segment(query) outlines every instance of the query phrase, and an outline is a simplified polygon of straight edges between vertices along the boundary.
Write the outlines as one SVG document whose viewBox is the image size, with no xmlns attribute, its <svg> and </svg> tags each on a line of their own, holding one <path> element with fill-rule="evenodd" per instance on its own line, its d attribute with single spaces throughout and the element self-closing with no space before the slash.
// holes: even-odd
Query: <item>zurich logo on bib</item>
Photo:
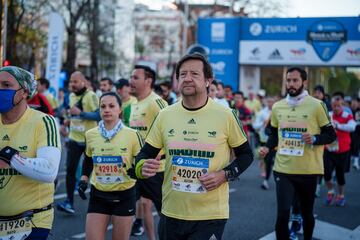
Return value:
<svg viewBox="0 0 360 240">
<path fill-rule="evenodd" d="M 313 47 L 316 53 L 320 59 L 326 62 L 331 60 L 338 50 L 342 44 L 344 44 L 347 40 L 347 32 L 341 23 L 337 22 L 333 20 L 321 20 L 311 25 L 308 31 L 307 36 L 307 40 Z"/>
</svg>

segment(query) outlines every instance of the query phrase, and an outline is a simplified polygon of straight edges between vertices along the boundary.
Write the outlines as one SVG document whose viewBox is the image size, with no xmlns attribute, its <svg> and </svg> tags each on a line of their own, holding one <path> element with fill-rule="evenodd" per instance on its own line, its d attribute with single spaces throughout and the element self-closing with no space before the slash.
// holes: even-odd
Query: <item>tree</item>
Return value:
<svg viewBox="0 0 360 240">
<path fill-rule="evenodd" d="M 45 45 L 45 34 L 42 29 L 43 21 L 42 22 L 43 17 L 46 13 L 46 11 L 43 7 L 48 0 L 33 1 L 17 0 L 12 0 L 8 2 L 7 36 L 7 47 L 6 52 L 7 58 L 11 61 L 12 65 L 20 66 L 30 70 L 34 67 L 36 55 Z"/>
<path fill-rule="evenodd" d="M 116 56 L 114 52 L 114 36 L 115 14 L 114 5 L 110 3 L 102 3 L 98 0 L 91 0 L 87 11 L 85 20 L 87 27 L 87 33 L 88 43 L 90 55 L 90 73 L 91 79 L 98 79 L 100 75 L 100 70 L 105 71 L 107 76 L 112 71 L 115 66 L 114 63 L 116 60 Z M 101 7 L 102 11 L 100 11 L 100 5 Z"/>
<path fill-rule="evenodd" d="M 90 2 L 86 21 L 87 25 L 88 37 L 90 45 L 90 59 L 91 57 L 90 75 L 91 79 L 97 79 L 98 77 L 98 57 L 97 53 L 99 46 L 99 31 L 100 33 L 99 24 L 99 0 L 94 0 Z"/>
<path fill-rule="evenodd" d="M 230 8 L 235 9 L 235 11 L 239 11 L 240 10 L 246 13 L 247 16 L 252 17 L 277 17 L 281 16 L 286 15 L 286 11 L 289 5 L 288 6 L 288 1 L 282 0 L 232 0 L 231 3 Z"/>
<path fill-rule="evenodd" d="M 77 44 L 77 36 L 81 31 L 81 26 L 84 20 L 85 13 L 89 8 L 90 0 L 62 0 L 59 2 L 47 1 L 52 10 L 58 12 L 63 16 L 64 16 L 64 20 L 68 37 L 67 39 L 66 52 L 66 59 L 64 65 L 64 69 L 69 73 L 75 72 L 75 65 L 78 47 Z"/>
</svg>

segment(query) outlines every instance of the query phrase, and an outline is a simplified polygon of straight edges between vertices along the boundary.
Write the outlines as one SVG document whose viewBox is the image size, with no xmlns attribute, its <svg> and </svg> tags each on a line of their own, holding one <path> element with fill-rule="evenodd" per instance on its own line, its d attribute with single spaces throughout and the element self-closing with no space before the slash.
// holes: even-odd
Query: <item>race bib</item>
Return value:
<svg viewBox="0 0 360 240">
<path fill-rule="evenodd" d="M 302 139 L 302 134 L 306 132 L 306 124 L 304 123 L 284 123 L 280 125 L 281 131 L 281 136 L 279 142 L 279 154 L 285 155 L 296 156 L 303 156 L 304 152 L 304 148 L 305 144 Z"/>
<path fill-rule="evenodd" d="M 9 221 L 0 221 L 0 239 L 3 240 L 9 240 L 7 239 L 16 240 L 22 240 L 27 238 L 30 234 L 32 230 L 30 219 L 26 218 L 20 218 L 22 219 L 18 219 Z"/>
<path fill-rule="evenodd" d="M 125 177 L 126 172 L 124 168 L 123 167 L 123 160 L 121 156 L 94 156 L 93 159 L 94 167 L 94 171 L 96 179 L 96 181 L 102 184 L 106 184 L 123 183 L 127 181 L 128 179 L 129 178 Z"/>
<path fill-rule="evenodd" d="M 85 132 L 86 129 L 85 128 L 83 121 L 80 119 L 76 119 L 72 118 L 71 120 L 70 129 L 71 131 L 78 132 Z"/>
<path fill-rule="evenodd" d="M 202 174 L 208 173 L 209 167 L 209 159 L 196 158 L 177 156 L 173 156 L 172 161 L 172 189 L 176 191 L 186 192 L 193 193 L 203 193 L 207 190 L 203 187 L 198 179 Z"/>
</svg>

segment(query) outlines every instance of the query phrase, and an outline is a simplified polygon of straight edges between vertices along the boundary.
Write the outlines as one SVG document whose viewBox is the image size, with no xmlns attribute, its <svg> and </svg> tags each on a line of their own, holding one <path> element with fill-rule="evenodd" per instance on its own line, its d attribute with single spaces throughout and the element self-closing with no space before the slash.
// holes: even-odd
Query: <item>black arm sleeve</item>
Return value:
<svg viewBox="0 0 360 240">
<path fill-rule="evenodd" d="M 314 135 L 316 139 L 313 145 L 322 145 L 329 144 L 336 140 L 336 133 L 332 125 L 330 124 L 325 126 L 324 126 L 320 128 L 320 134 Z"/>
<path fill-rule="evenodd" d="M 156 158 L 156 157 L 161 149 L 153 147 L 153 146 L 146 142 L 144 146 L 143 146 L 138 154 L 135 159 L 135 166 L 140 160 L 145 159 L 152 159 Z"/>
<path fill-rule="evenodd" d="M 233 148 L 236 158 L 227 166 L 222 170 L 229 171 L 229 169 L 232 173 L 232 176 L 236 178 L 250 166 L 253 160 L 253 154 L 250 146 L 248 142 L 245 142 L 245 143 L 237 147 Z"/>
<path fill-rule="evenodd" d="M 277 148 L 278 142 L 278 129 L 272 126 L 270 126 L 270 127 L 267 133 L 268 133 L 269 136 L 267 141 L 265 145 L 267 147 L 271 150 L 275 148 L 276 146 Z"/>
<path fill-rule="evenodd" d="M 82 175 L 84 175 L 88 177 L 89 177 L 93 169 L 93 163 L 92 158 L 88 156 L 85 153 L 85 157 L 82 165 Z"/>
</svg>

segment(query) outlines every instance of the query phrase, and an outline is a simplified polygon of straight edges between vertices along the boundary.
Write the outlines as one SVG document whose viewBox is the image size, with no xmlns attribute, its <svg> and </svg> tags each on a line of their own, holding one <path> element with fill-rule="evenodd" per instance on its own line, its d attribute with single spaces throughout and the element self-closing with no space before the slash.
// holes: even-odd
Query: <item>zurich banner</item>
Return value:
<svg viewBox="0 0 360 240">
<path fill-rule="evenodd" d="M 56 95 L 59 87 L 60 73 L 62 61 L 63 40 L 64 30 L 64 23 L 62 18 L 60 14 L 52 12 L 49 17 L 49 28 L 48 39 L 47 54 L 46 77 L 50 82 L 50 87 L 51 85 L 50 91 Z"/>
<path fill-rule="evenodd" d="M 209 60 L 213 68 L 215 76 L 215 79 L 222 81 L 226 85 L 231 85 L 233 89 L 238 89 L 238 77 L 239 71 L 238 64 L 239 50 L 240 24 L 240 18 L 208 18 L 204 19 L 199 19 L 198 24 L 198 43 L 208 48 Z"/>
<path fill-rule="evenodd" d="M 248 18 L 241 19 L 241 26 L 239 42 L 240 47 L 239 64 L 264 65 L 287 65 L 328 66 L 360 66 L 360 17 L 336 17 L 334 18 Z"/>
</svg>

